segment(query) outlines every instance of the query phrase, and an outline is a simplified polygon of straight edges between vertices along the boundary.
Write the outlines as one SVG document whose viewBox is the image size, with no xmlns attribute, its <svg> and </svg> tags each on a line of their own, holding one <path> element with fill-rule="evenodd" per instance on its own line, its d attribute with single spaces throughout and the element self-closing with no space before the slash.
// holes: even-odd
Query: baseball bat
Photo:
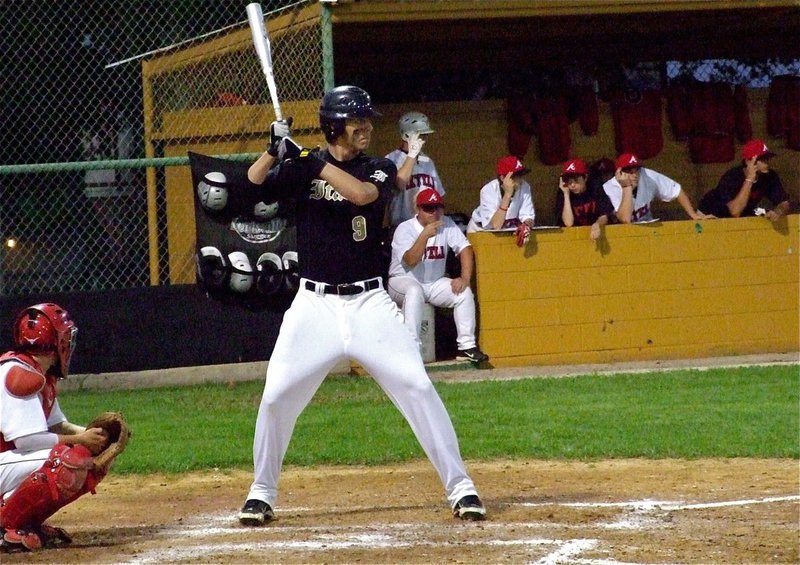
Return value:
<svg viewBox="0 0 800 565">
<path fill-rule="evenodd" d="M 279 101 L 273 69 L 272 55 L 270 42 L 268 34 L 264 24 L 264 18 L 261 5 L 258 3 L 251 3 L 246 6 L 246 10 L 255 48 L 264 74 L 266 79 L 276 118 L 279 122 L 283 117 Z"/>
</svg>

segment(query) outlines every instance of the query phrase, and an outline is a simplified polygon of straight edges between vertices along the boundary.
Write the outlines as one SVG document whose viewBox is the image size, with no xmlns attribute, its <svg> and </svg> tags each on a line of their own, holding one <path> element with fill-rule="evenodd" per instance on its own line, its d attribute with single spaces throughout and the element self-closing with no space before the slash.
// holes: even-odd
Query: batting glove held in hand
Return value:
<svg viewBox="0 0 800 565">
<path fill-rule="evenodd" d="M 425 144 L 425 140 L 421 138 L 418 132 L 411 132 L 408 136 L 407 142 L 408 146 L 408 156 L 412 158 L 417 158 L 421 152 L 422 148 Z"/>
<path fill-rule="evenodd" d="M 292 161 L 302 166 L 306 166 L 316 177 L 325 166 L 325 162 L 316 156 L 311 149 L 305 148 L 298 144 L 290 137 L 284 137 L 280 142 L 278 148 L 278 158 L 282 161 L 287 162 Z"/>
<path fill-rule="evenodd" d="M 531 229 L 526 223 L 522 223 L 517 226 L 515 234 L 516 240 L 516 245 L 519 247 L 523 247 L 528 243 L 530 236 Z"/>
<path fill-rule="evenodd" d="M 291 136 L 291 127 L 293 120 L 292 116 L 284 120 L 273 121 L 270 126 L 270 139 L 267 149 L 267 153 L 274 157 L 278 157 L 278 149 L 282 139 Z"/>
</svg>

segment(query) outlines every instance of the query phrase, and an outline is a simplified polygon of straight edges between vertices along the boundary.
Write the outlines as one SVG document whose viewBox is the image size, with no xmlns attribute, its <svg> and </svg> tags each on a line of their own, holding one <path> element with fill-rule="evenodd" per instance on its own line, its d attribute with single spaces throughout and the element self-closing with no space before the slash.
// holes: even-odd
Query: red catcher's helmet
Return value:
<svg viewBox="0 0 800 565">
<path fill-rule="evenodd" d="M 35 355 L 53 352 L 57 353 L 57 364 L 52 368 L 58 378 L 65 378 L 68 373 L 70 358 L 75 346 L 77 328 L 66 310 L 54 303 L 41 303 L 24 309 L 16 318 L 13 329 L 13 339 L 17 350 Z"/>
</svg>

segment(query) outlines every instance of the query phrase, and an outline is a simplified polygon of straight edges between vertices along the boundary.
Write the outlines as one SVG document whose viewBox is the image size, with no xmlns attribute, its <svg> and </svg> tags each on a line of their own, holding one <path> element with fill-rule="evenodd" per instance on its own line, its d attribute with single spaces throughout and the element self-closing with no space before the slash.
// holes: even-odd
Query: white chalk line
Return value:
<svg viewBox="0 0 800 565">
<path fill-rule="evenodd" d="M 144 552 L 126 563 L 135 564 L 154 563 L 182 559 L 199 559 L 217 554 L 226 554 L 247 551 L 291 550 L 300 551 L 333 551 L 351 549 L 379 549 L 440 546 L 442 541 L 419 538 L 432 529 L 430 524 L 411 523 L 375 524 L 366 525 L 318 526 L 281 526 L 277 524 L 257 530 L 265 535 L 286 535 L 295 536 L 300 533 L 313 533 L 308 540 L 272 540 L 257 542 L 251 541 L 203 544 Z M 649 526 L 660 527 L 660 521 L 646 515 L 650 512 L 706 509 L 800 501 L 800 494 L 739 500 L 692 503 L 673 501 L 643 500 L 611 502 L 511 502 L 509 506 L 533 507 L 614 508 L 628 509 L 636 514 L 611 523 L 588 525 L 555 525 L 551 523 L 481 523 L 481 530 L 508 531 L 510 526 L 516 529 L 558 528 L 563 529 L 569 526 L 582 529 L 595 528 L 643 530 Z M 597 546 L 599 539 L 577 539 L 567 540 L 531 537 L 510 539 L 470 540 L 457 542 L 459 546 L 523 546 L 530 547 L 557 546 L 554 551 L 534 562 L 538 565 L 557 565 L 563 563 L 577 563 L 583 565 L 622 565 L 618 561 L 606 559 L 598 560 L 581 558 L 579 554 Z M 223 535 L 251 537 L 254 530 L 240 526 L 208 526 L 209 523 L 235 523 L 236 516 L 215 514 L 196 517 L 201 524 L 185 524 L 180 528 L 168 528 L 157 535 L 172 539 L 205 538 Z M 304 507 L 282 508 L 281 512 L 302 514 L 312 510 Z M 459 522 L 452 525 L 438 525 L 437 530 L 450 529 L 463 531 L 464 524 Z M 348 512 L 375 508 L 375 507 L 347 507 Z M 326 532 L 313 535 L 321 530 Z"/>
<path fill-rule="evenodd" d="M 533 502 L 512 503 L 514 505 L 528 507 L 558 506 L 580 508 L 628 508 L 632 510 L 648 511 L 653 510 L 675 511 L 680 510 L 709 509 L 716 508 L 785 502 L 800 501 L 800 495 L 789 495 L 785 496 L 763 497 L 765 498 L 714 502 L 694 503 L 686 503 L 678 501 L 663 501 L 649 500 L 614 502 Z"/>
</svg>

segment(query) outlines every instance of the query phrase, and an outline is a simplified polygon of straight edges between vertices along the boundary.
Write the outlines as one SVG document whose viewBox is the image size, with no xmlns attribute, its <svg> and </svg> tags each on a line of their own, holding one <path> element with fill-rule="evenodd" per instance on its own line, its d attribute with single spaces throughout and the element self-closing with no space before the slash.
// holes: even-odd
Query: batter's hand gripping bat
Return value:
<svg viewBox="0 0 800 565">
<path fill-rule="evenodd" d="M 276 118 L 279 121 L 283 120 L 273 69 L 271 49 L 269 37 L 264 24 L 264 18 L 261 5 L 258 3 L 251 3 L 246 6 L 249 24 L 252 33 L 253 41 L 263 72 L 265 76 L 273 105 Z"/>
</svg>

